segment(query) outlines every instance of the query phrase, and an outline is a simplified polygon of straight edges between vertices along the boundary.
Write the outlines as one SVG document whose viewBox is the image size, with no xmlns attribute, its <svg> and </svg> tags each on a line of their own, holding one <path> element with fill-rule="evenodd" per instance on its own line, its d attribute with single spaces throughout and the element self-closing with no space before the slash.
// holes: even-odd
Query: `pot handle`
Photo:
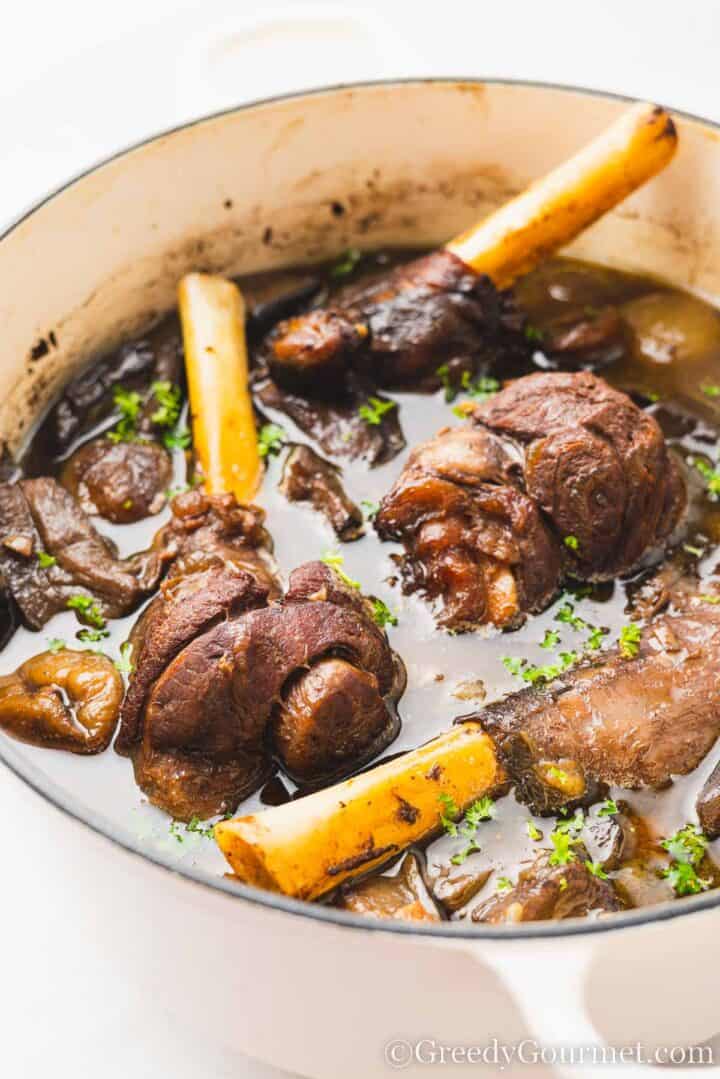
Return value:
<svg viewBox="0 0 720 1079">
<path fill-rule="evenodd" d="M 563 1046 L 602 1047 L 607 1043 L 594 1026 L 586 1008 L 585 987 L 594 952 L 592 943 L 577 937 L 557 942 L 559 954 L 553 959 L 553 940 L 544 942 L 541 949 L 531 939 L 491 946 L 491 941 L 480 943 L 469 949 L 475 960 L 490 967 L 507 989 L 525 1021 L 529 1037 L 540 1046 L 558 1049 Z M 570 1076 L 580 1074 L 574 1067 L 553 1062 L 556 1074 Z"/>
</svg>

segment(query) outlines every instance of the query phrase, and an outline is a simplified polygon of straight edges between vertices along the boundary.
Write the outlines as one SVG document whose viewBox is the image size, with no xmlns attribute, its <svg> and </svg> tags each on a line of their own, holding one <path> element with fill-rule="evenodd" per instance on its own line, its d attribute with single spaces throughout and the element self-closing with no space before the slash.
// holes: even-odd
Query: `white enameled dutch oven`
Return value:
<svg viewBox="0 0 720 1079">
<path fill-rule="evenodd" d="M 129 992 L 172 1009 L 224 1042 L 304 1076 L 365 1079 L 401 1068 L 407 1075 L 426 1074 L 432 1046 L 515 1043 L 528 1036 L 548 1043 L 678 1045 L 701 1042 L 719 1031 L 720 965 L 712 958 L 720 928 L 720 892 L 593 921 L 489 927 L 466 923 L 424 927 L 363 921 L 343 912 L 246 888 L 143 852 L 137 838 L 45 775 L 42 754 L 28 755 L 8 739 L 0 738 L 0 757 L 32 787 L 60 809 L 46 842 L 73 871 L 61 880 L 86 945 L 104 953 L 108 978 L 125 981 Z M 88 355 L 118 341 L 173 304 L 177 279 L 191 268 L 243 274 L 331 256 L 350 246 L 433 245 L 454 235 L 567 156 L 608 125 L 627 104 L 619 99 L 537 85 L 464 81 L 410 82 L 337 88 L 248 106 L 164 134 L 97 166 L 42 202 L 9 228 L 0 241 L 0 435 L 17 448 L 52 395 Z M 711 124 L 679 116 L 680 150 L 668 170 L 573 244 L 574 254 L 631 269 L 647 270 L 707 296 L 720 296 L 720 133 Z M 404 1045 L 422 1043 L 414 1057 Z"/>
</svg>

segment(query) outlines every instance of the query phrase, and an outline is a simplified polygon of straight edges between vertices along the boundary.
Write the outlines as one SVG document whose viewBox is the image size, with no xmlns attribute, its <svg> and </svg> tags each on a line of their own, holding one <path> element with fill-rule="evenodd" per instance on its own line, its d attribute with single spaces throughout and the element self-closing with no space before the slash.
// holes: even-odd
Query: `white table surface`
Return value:
<svg viewBox="0 0 720 1079">
<path fill-rule="evenodd" d="M 282 91 L 333 82 L 406 75 L 508 76 L 587 86 L 655 100 L 720 120 L 719 50 L 720 6 L 716 0 L 599 0 L 522 0 L 501 4 L 445 0 L 441 5 L 402 0 L 356 0 L 355 4 L 265 0 L 252 6 L 229 0 L 127 0 L 113 6 L 81 0 L 36 0 L 5 11 L 0 39 L 0 121 L 3 147 L 0 186 L 0 223 L 8 220 L 45 192 L 107 153 L 160 129 L 225 106 Z M 0 913 L 3 939 L 0 990 L 0 1073 L 8 1079 L 44 1079 L 51 1072 L 57 1078 L 137 1079 L 279 1079 L 279 1072 L 208 1044 L 187 1028 L 179 1029 L 158 1002 L 134 1000 L 107 975 L 102 956 L 83 952 L 76 932 L 68 934 L 61 899 L 64 874 L 74 871 L 52 843 L 55 812 L 2 768 L 0 772 L 0 817 L 5 829 Z"/>
</svg>

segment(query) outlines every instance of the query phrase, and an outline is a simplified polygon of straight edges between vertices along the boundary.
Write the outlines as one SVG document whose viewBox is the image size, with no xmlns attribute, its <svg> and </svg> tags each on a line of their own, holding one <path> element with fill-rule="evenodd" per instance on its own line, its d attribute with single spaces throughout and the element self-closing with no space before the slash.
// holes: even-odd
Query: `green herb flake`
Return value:
<svg viewBox="0 0 720 1079">
<path fill-rule="evenodd" d="M 700 458 L 691 458 L 690 462 L 705 480 L 708 493 L 715 500 L 720 494 L 720 471 L 714 469 L 706 462 Z"/>
<path fill-rule="evenodd" d="M 714 594 L 700 594 L 698 598 L 703 601 L 710 604 L 715 605 L 720 604 L 720 595 Z"/>
<path fill-rule="evenodd" d="M 488 796 L 483 796 L 481 799 L 474 801 L 466 812 L 464 820 L 464 826 L 465 834 L 468 834 L 469 829 L 475 831 L 481 822 L 491 820 L 496 816 L 497 808 L 493 799 Z"/>
<path fill-rule="evenodd" d="M 381 424 L 383 416 L 397 407 L 396 402 L 371 396 L 366 404 L 359 407 L 358 414 L 368 425 L 377 426 Z"/>
<path fill-rule="evenodd" d="M 701 391 L 707 396 L 711 398 L 715 398 L 720 397 L 720 386 L 716 384 L 704 384 L 700 386 Z"/>
<path fill-rule="evenodd" d="M 602 880 L 608 880 L 609 876 L 604 870 L 599 862 L 594 862 L 588 859 L 584 864 L 589 873 Z"/>
<path fill-rule="evenodd" d="M 38 562 L 41 568 L 46 569 L 56 565 L 57 559 L 43 550 L 39 550 L 37 553 Z"/>
<path fill-rule="evenodd" d="M 96 643 L 110 636 L 110 631 L 105 628 L 92 629 L 88 628 L 84 628 L 77 632 L 76 637 L 81 641 L 85 643 Z"/>
<path fill-rule="evenodd" d="M 529 838 L 535 842 L 540 842 L 543 838 L 543 833 L 535 824 L 532 820 L 526 820 L 526 828 Z"/>
<path fill-rule="evenodd" d="M 568 773 L 554 765 L 552 765 L 547 770 L 547 774 L 550 778 L 555 779 L 559 782 L 563 783 L 568 780 Z"/>
<path fill-rule="evenodd" d="M 568 883 L 567 878 L 564 876 L 560 878 L 559 884 L 559 888 L 560 892 L 564 892 L 568 887 Z"/>
<path fill-rule="evenodd" d="M 618 640 L 620 652 L 623 657 L 627 659 L 631 659 L 636 658 L 639 652 L 639 647 L 642 636 L 642 630 L 640 626 L 635 623 L 629 623 L 621 628 Z"/>
<path fill-rule="evenodd" d="M 191 433 L 188 428 L 183 426 L 175 429 L 174 431 L 168 432 L 163 435 L 163 442 L 167 450 L 186 450 L 192 443 Z"/>
<path fill-rule="evenodd" d="M 106 435 L 109 440 L 115 443 L 133 441 L 137 438 L 137 423 L 142 405 L 141 395 L 136 391 L 129 391 L 120 386 L 116 386 L 113 391 L 113 400 L 115 407 L 119 413 L 120 418 L 113 429 Z"/>
<path fill-rule="evenodd" d="M 574 535 L 566 535 L 563 541 L 565 546 L 569 549 L 575 552 L 579 551 L 579 542 L 578 538 Z"/>
<path fill-rule="evenodd" d="M 380 599 L 374 597 L 371 601 L 373 618 L 377 625 L 383 628 L 388 625 L 398 626 L 398 619 L 396 615 L 392 613 L 385 603 Z"/>
<path fill-rule="evenodd" d="M 438 797 L 438 801 L 442 807 L 440 814 L 440 821 L 446 833 L 452 837 L 457 837 L 458 833 L 457 820 L 461 814 L 460 810 L 452 796 L 445 792 L 441 792 Z"/>
<path fill-rule="evenodd" d="M 519 676 L 526 663 L 526 661 L 517 657 L 503 656 L 502 661 L 503 665 L 509 673 L 515 676 Z"/>
<path fill-rule="evenodd" d="M 468 370 L 462 373 L 461 382 L 461 387 L 475 402 L 482 403 L 497 394 L 501 388 L 500 383 L 497 379 L 486 376 L 478 376 L 473 379 Z"/>
<path fill-rule="evenodd" d="M 321 558 L 322 562 L 332 568 L 339 577 L 345 584 L 359 591 L 360 587 L 360 583 L 347 575 L 342 568 L 344 564 L 344 556 L 338 552 L 328 551 Z"/>
<path fill-rule="evenodd" d="M 365 499 L 360 502 L 364 512 L 365 520 L 372 521 L 376 517 L 380 509 L 380 503 Z"/>
<path fill-rule="evenodd" d="M 282 427 L 272 423 L 262 425 L 258 435 L 258 453 L 261 458 L 269 457 L 278 455 L 287 440 L 286 433 Z"/>
<path fill-rule="evenodd" d="M 539 343 L 543 341 L 544 337 L 543 331 L 538 327 L 530 323 L 525 326 L 524 335 L 527 341 L 533 343 Z"/>
<path fill-rule="evenodd" d="M 708 846 L 708 840 L 702 830 L 693 824 L 687 824 L 661 843 L 662 847 L 668 852 L 675 861 L 695 865 L 700 864 Z"/>
<path fill-rule="evenodd" d="M 511 890 L 514 886 L 512 881 L 508 877 L 502 876 L 497 878 L 496 883 L 496 892 L 503 893 Z"/>
<path fill-rule="evenodd" d="M 197 816 L 193 816 L 185 826 L 187 832 L 198 834 L 205 838 L 214 838 L 214 824 L 206 822 Z"/>
<path fill-rule="evenodd" d="M 121 673 L 129 675 L 133 673 L 135 669 L 134 665 L 131 661 L 132 647 L 130 641 L 125 641 L 120 647 L 120 657 L 114 664 L 117 670 Z"/>
<path fill-rule="evenodd" d="M 169 381 L 156 381 L 151 384 L 150 391 L 158 406 L 150 417 L 151 422 L 160 427 L 167 428 L 174 428 L 178 422 L 182 405 L 182 392 L 180 387 Z"/>
<path fill-rule="evenodd" d="M 96 600 L 89 596 L 82 594 L 77 594 L 67 598 L 66 607 L 76 611 L 79 617 L 98 629 L 103 629 L 107 623 Z"/>
<path fill-rule="evenodd" d="M 576 615 L 574 605 L 569 602 L 564 602 L 555 614 L 555 620 L 569 625 L 576 631 L 581 631 L 589 628 L 585 620 Z"/>
<path fill-rule="evenodd" d="M 603 637 L 607 635 L 608 630 L 602 627 L 593 627 L 590 632 L 586 642 L 586 648 L 589 650 L 597 650 L 601 648 L 603 643 Z"/>
<path fill-rule="evenodd" d="M 329 275 L 336 279 L 349 277 L 353 274 L 362 258 L 362 252 L 356 248 L 348 248 L 329 270 Z"/>
<path fill-rule="evenodd" d="M 549 650 L 553 649 L 560 641 L 560 636 L 558 632 L 554 630 L 546 630 L 543 640 L 540 645 L 541 648 Z"/>
<path fill-rule="evenodd" d="M 578 841 L 567 831 L 562 831 L 557 827 L 550 835 L 553 850 L 549 857 L 549 864 L 554 866 L 561 865 L 565 865 L 575 860 L 576 855 L 572 847 Z"/>
<path fill-rule="evenodd" d="M 612 816 L 618 814 L 620 811 L 616 801 L 613 799 L 606 799 L 599 808 L 598 812 L 598 816 Z"/>
<path fill-rule="evenodd" d="M 682 544 L 684 551 L 697 558 L 703 557 L 704 553 L 704 549 L 687 543 Z"/>
<path fill-rule="evenodd" d="M 699 876 L 694 866 L 687 863 L 677 863 L 662 872 L 662 876 L 669 880 L 677 896 L 684 896 L 698 894 L 708 889 L 713 882 L 709 879 L 704 879 Z"/>
<path fill-rule="evenodd" d="M 456 866 L 462 865 L 470 854 L 481 851 L 480 847 L 473 839 L 465 848 L 453 855 L 450 859 L 451 863 Z"/>
<path fill-rule="evenodd" d="M 48 639 L 48 648 L 47 650 L 53 654 L 56 654 L 66 648 L 66 643 L 63 639 L 57 638 Z"/>
</svg>

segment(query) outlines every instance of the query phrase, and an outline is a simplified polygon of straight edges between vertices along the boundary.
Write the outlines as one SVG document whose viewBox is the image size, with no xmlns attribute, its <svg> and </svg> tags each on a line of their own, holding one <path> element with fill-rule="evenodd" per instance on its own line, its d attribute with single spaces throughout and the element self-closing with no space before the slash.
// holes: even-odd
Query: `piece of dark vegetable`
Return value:
<svg viewBox="0 0 720 1079">
<path fill-rule="evenodd" d="M 295 502 L 310 502 L 317 511 L 323 514 L 339 539 L 345 542 L 357 539 L 364 534 L 363 515 L 344 490 L 338 468 L 320 456 L 308 446 L 296 445 L 291 450 L 284 465 L 281 489 L 288 499 Z"/>
</svg>

